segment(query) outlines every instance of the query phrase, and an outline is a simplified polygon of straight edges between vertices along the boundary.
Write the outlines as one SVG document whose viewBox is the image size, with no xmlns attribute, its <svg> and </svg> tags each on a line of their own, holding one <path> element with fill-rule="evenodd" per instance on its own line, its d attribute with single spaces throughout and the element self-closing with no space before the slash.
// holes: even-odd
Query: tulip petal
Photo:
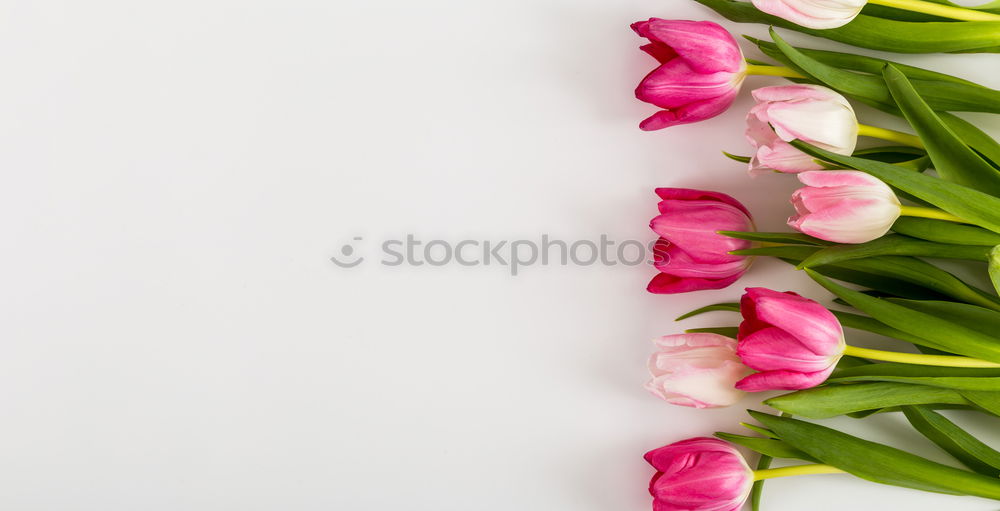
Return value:
<svg viewBox="0 0 1000 511">
<path fill-rule="evenodd" d="M 668 62 L 677 57 L 677 53 L 668 46 L 658 42 L 653 42 L 639 47 L 642 50 L 657 60 L 661 64 Z"/>
<path fill-rule="evenodd" d="M 693 103 L 670 110 L 661 110 L 641 122 L 640 129 L 647 131 L 653 131 L 673 126 L 694 123 L 717 116 L 726 111 L 735 99 L 739 91 L 733 90 L 723 96 Z"/>
<path fill-rule="evenodd" d="M 718 24 L 707 21 L 667 20 L 652 18 L 648 22 L 632 25 L 638 34 L 651 40 L 661 42 L 669 46 L 695 70 L 701 73 L 714 73 L 723 71 L 732 73 L 739 72 L 744 64 L 742 52 L 737 42 L 729 32 Z"/>
<path fill-rule="evenodd" d="M 793 294 L 782 293 L 763 288 L 755 288 L 755 314 L 760 321 L 779 328 L 792 336 L 810 350 L 818 354 L 843 353 L 844 334 L 840 323 L 830 311 L 815 301 Z"/>
<path fill-rule="evenodd" d="M 832 101 L 849 108 L 851 107 L 850 103 L 840 94 L 833 90 L 823 86 L 811 84 L 791 84 L 793 85 L 774 86 L 764 87 L 753 90 L 751 94 L 754 100 L 759 103 L 780 102 L 805 100 Z"/>
<path fill-rule="evenodd" d="M 750 175 L 756 175 L 771 170 L 786 173 L 799 173 L 799 172 L 820 170 L 824 167 L 816 162 L 814 158 L 798 150 L 788 143 L 776 138 L 770 145 L 761 145 L 753 156 L 749 165 Z"/>
<path fill-rule="evenodd" d="M 839 154 L 851 155 L 857 145 L 858 129 L 857 119 L 852 109 L 830 101 L 800 101 L 795 101 L 770 103 L 767 110 L 768 119 L 776 134 L 784 141 L 802 140 Z"/>
<path fill-rule="evenodd" d="M 653 191 L 664 201 L 673 200 L 713 200 L 733 206 L 737 208 L 749 217 L 751 217 L 749 210 L 741 203 L 733 197 L 723 193 L 711 191 L 680 188 L 664 188 L 657 188 Z M 661 213 L 665 212 L 661 203 Z"/>
<path fill-rule="evenodd" d="M 832 361 L 836 361 L 839 357 L 831 359 L 829 352 L 817 352 L 812 350 L 793 336 L 778 327 L 768 327 L 741 338 L 739 342 L 738 354 L 744 364 L 758 371 L 765 371 L 784 370 L 792 368 L 797 372 L 813 372 L 826 370 L 830 367 Z"/>
<path fill-rule="evenodd" d="M 763 12 L 788 20 L 804 27 L 821 30 L 837 28 L 845 25 L 854 19 L 861 11 L 866 2 L 865 0 L 752 0 L 753 5 Z"/>
<path fill-rule="evenodd" d="M 731 73 L 725 72 L 706 74 L 694 71 L 682 59 L 675 59 L 659 66 L 644 77 L 636 89 L 635 94 L 638 99 L 666 109 L 677 109 L 693 103 L 720 98 L 732 93 L 740 84 Z"/>
<path fill-rule="evenodd" d="M 883 188 L 891 194 L 891 188 L 879 179 L 865 172 L 855 171 L 851 171 L 829 170 L 831 171 L 813 172 L 809 172 L 803 173 L 797 176 L 800 182 L 811 187 L 819 187 L 823 188 L 844 186 L 871 187 Z"/>
<path fill-rule="evenodd" d="M 656 294 L 675 294 L 702 290 L 721 289 L 725 288 L 736 282 L 742 275 L 742 273 L 716 280 L 699 278 L 684 278 L 678 277 L 664 273 L 659 273 L 651 280 L 647 286 L 647 291 Z"/>
<path fill-rule="evenodd" d="M 829 370 L 807 373 L 792 371 L 769 371 L 752 374 L 737 382 L 736 387 L 745 392 L 758 392 L 774 390 L 800 390 L 814 387 L 823 383 L 833 371 L 833 366 Z"/>
</svg>

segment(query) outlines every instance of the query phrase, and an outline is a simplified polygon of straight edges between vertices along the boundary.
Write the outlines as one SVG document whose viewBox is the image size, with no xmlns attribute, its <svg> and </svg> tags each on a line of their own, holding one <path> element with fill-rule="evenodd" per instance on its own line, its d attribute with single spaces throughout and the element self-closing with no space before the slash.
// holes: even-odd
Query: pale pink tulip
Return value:
<svg viewBox="0 0 1000 511">
<path fill-rule="evenodd" d="M 864 172 L 843 170 L 839 171 L 813 171 L 798 174 L 798 178 L 806 186 L 795 191 L 791 200 L 798 214 L 788 219 L 788 225 L 805 234 L 836 243 L 862 243 L 878 239 L 888 232 L 901 213 L 901 204 L 892 189 L 882 181 Z"/>
<path fill-rule="evenodd" d="M 805 27 L 815 29 L 830 29 L 840 27 L 850 22 L 859 15 L 863 7 L 867 4 L 867 0 L 752 0 L 753 5 L 763 12 L 779 17 Z"/>
<path fill-rule="evenodd" d="M 630 26 L 641 36 L 650 40 L 641 48 L 661 64 L 644 78 L 636 90 L 636 98 L 664 109 L 641 122 L 640 128 L 644 130 L 657 130 L 671 126 L 696 122 L 721 114 L 732 104 L 746 75 L 746 65 L 740 48 L 730 33 L 716 23 L 705 21 L 667 20 L 653 18 L 634 23 Z"/>
<path fill-rule="evenodd" d="M 658 350 L 649 360 L 649 368 L 652 378 L 646 385 L 647 389 L 655 395 L 672 404 L 700 408 L 722 407 L 732 405 L 741 399 L 744 393 L 735 388 L 736 382 L 751 372 L 740 360 L 736 353 L 737 341 L 721 335 L 706 333 L 690 333 L 665 336 L 654 340 Z"/>
<path fill-rule="evenodd" d="M 741 277 L 751 263 L 748 257 L 729 254 L 730 251 L 750 248 L 749 242 L 720 235 L 716 231 L 754 231 L 753 223 L 748 210 L 735 199 L 727 195 L 715 192 L 676 188 L 657 188 L 656 192 L 662 200 L 658 204 L 660 215 L 651 220 L 650 228 L 660 236 L 654 248 L 655 266 L 660 273 L 653 278 L 647 287 L 650 292 L 666 294 L 727 287 Z"/>
<path fill-rule="evenodd" d="M 797 139 L 838 154 L 851 155 L 855 149 L 859 130 L 856 116 L 850 104 L 844 97 L 832 90 L 818 85 L 804 84 L 796 85 L 766 87 L 754 90 L 751 94 L 758 103 L 750 111 L 747 117 L 746 139 L 756 148 L 749 167 L 751 174 L 757 174 L 768 170 L 789 173 L 823 169 L 810 156 L 793 147 L 789 142 Z"/>
<path fill-rule="evenodd" d="M 825 381 L 837 365 L 846 348 L 843 330 L 839 322 L 831 312 L 816 302 L 790 292 L 779 292 L 763 288 L 748 288 L 741 300 L 741 311 L 744 319 L 739 328 L 737 352 L 743 363 L 759 372 L 748 376 L 738 382 L 737 388 L 750 392 L 773 390 L 795 390 L 813 387 Z"/>
<path fill-rule="evenodd" d="M 749 496 L 754 480 L 754 473 L 740 453 L 731 445 L 715 438 L 699 437 L 678 442 L 656 449 L 645 454 L 644 459 L 657 470 L 649 485 L 649 490 L 654 499 L 652 511 L 739 511 Z"/>
</svg>

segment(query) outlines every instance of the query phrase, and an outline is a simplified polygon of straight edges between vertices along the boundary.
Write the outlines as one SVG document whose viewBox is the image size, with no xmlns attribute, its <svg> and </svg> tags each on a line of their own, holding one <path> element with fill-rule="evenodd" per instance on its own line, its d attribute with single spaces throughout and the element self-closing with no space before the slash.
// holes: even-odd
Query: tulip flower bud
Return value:
<svg viewBox="0 0 1000 511">
<path fill-rule="evenodd" d="M 754 231 L 754 226 L 748 210 L 735 199 L 727 195 L 715 192 L 675 188 L 657 188 L 656 192 L 662 200 L 658 206 L 661 214 L 651 220 L 650 228 L 660 236 L 654 248 L 654 265 L 660 273 L 652 279 L 647 288 L 650 292 L 662 294 L 678 293 L 706 289 L 720 289 L 728 286 L 740 278 L 750 265 L 750 259 L 745 256 L 730 255 L 730 251 L 750 248 L 749 242 L 720 235 L 716 231 Z"/>
<path fill-rule="evenodd" d="M 788 225 L 805 234 L 836 243 L 863 243 L 877 239 L 886 234 L 901 214 L 901 204 L 892 189 L 882 181 L 864 172 L 843 170 L 845 171 L 815 171 L 798 174 L 799 181 L 808 186 L 795 190 L 791 200 L 798 214 L 788 219 Z"/>
<path fill-rule="evenodd" d="M 830 29 L 840 27 L 848 23 L 858 16 L 863 7 L 867 4 L 867 0 L 752 0 L 753 5 L 763 12 L 779 17 L 808 28 L 817 29 Z"/>
<path fill-rule="evenodd" d="M 751 372 L 740 360 L 736 353 L 737 340 L 720 335 L 708 333 L 691 333 L 666 336 L 654 340 L 659 351 L 650 358 L 649 367 L 652 378 L 646 385 L 647 389 L 655 395 L 672 404 L 701 408 L 722 407 L 732 405 L 741 399 L 744 393 L 735 388 L 736 382 Z"/>
<path fill-rule="evenodd" d="M 650 41 L 641 48 L 661 64 L 644 78 L 636 90 L 636 98 L 664 109 L 641 122 L 640 128 L 649 131 L 677 125 L 697 122 L 721 114 L 732 104 L 746 75 L 746 65 L 740 47 L 730 33 L 716 23 L 704 21 L 666 20 L 653 18 L 632 24 L 633 30 Z"/>
<path fill-rule="evenodd" d="M 741 311 L 744 319 L 739 328 L 737 353 L 744 364 L 760 372 L 748 376 L 737 383 L 737 388 L 750 392 L 773 390 L 794 390 L 811 388 L 825 381 L 835 368 L 847 347 L 841 324 L 831 312 L 816 302 L 790 292 L 783 293 L 763 288 L 748 288 L 741 300 Z"/>
<path fill-rule="evenodd" d="M 859 130 L 856 116 L 850 104 L 843 96 L 828 88 L 816 85 L 803 84 L 785 86 L 765 87 L 753 91 L 752 95 L 757 102 L 747 116 L 746 138 L 756 149 L 750 164 L 751 175 L 768 170 L 789 173 L 823 169 L 812 157 L 791 146 L 789 142 L 797 139 L 838 154 L 851 155 L 855 149 Z"/>
<path fill-rule="evenodd" d="M 739 511 L 749 496 L 754 480 L 754 474 L 740 453 L 731 445 L 718 439 L 702 437 L 677 442 L 645 453 L 644 459 L 657 470 L 649 485 L 649 490 L 654 499 L 653 510 L 658 511 Z"/>
</svg>

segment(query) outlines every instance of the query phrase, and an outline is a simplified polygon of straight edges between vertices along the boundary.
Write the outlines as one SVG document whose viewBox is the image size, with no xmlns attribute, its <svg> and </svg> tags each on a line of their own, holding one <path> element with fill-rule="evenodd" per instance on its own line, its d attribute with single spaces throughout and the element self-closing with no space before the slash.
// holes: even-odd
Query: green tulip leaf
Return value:
<svg viewBox="0 0 1000 511">
<path fill-rule="evenodd" d="M 810 245 L 829 245 L 830 242 L 799 233 L 787 232 L 751 232 L 729 231 L 718 231 L 718 234 L 733 238 L 751 241 L 772 243 Z"/>
<path fill-rule="evenodd" d="M 900 235 L 888 235 L 867 243 L 836 245 L 825 248 L 815 253 L 799 264 L 799 268 L 819 266 L 850 260 L 859 259 L 876 256 L 893 255 L 976 260 L 985 261 L 988 256 L 989 249 L 985 247 L 964 245 L 951 245 L 922 240 Z"/>
<path fill-rule="evenodd" d="M 900 217 L 893 225 L 893 231 L 908 236 L 938 243 L 957 245 L 968 245 L 986 247 L 992 247 L 1000 244 L 1000 234 L 976 226 L 959 224 L 946 221 L 912 217 Z"/>
<path fill-rule="evenodd" d="M 719 303 L 702 307 L 691 311 L 676 318 L 675 321 L 679 321 L 700 315 L 709 312 L 717 311 L 740 312 L 740 303 Z"/>
<path fill-rule="evenodd" d="M 875 75 L 880 75 L 885 64 L 894 64 L 910 78 L 916 80 L 947 82 L 992 90 L 979 84 L 954 76 L 889 60 L 855 54 L 797 47 L 792 47 L 798 52 L 812 59 L 828 66 Z M 778 47 L 775 43 L 745 35 L 743 37 L 753 43 L 766 55 L 785 64 L 793 64 Z"/>
<path fill-rule="evenodd" d="M 861 478 L 878 483 L 940 493 L 977 496 L 1000 501 L 1000 480 L 931 461 L 895 448 L 869 441 L 825 427 L 799 420 L 749 411 L 754 418 L 777 433 L 787 443 L 826 464 L 831 465 Z"/>
<path fill-rule="evenodd" d="M 751 504 L 751 511 L 760 511 L 761 501 L 764 484 L 767 480 L 758 480 L 753 483 L 750 494 L 748 498 Z M 761 470 L 768 469 L 771 465 L 773 458 L 765 455 L 761 455 L 756 466 L 756 470 Z"/>
<path fill-rule="evenodd" d="M 973 150 L 939 118 L 902 72 L 891 64 L 887 64 L 883 72 L 885 82 L 902 113 L 923 141 L 935 169 L 941 178 L 950 181 L 995 195 L 1000 195 L 1000 172 Z"/>
<path fill-rule="evenodd" d="M 685 330 L 685 333 L 708 333 L 720 335 L 735 339 L 738 334 L 738 327 L 707 327 L 705 328 L 694 328 Z"/>
<path fill-rule="evenodd" d="M 718 432 L 714 435 L 721 439 L 747 448 L 760 454 L 774 458 L 778 458 L 797 459 L 814 462 L 814 460 L 806 454 L 798 450 L 779 440 L 768 438 L 753 437 L 722 432 Z"/>
<path fill-rule="evenodd" d="M 874 74 L 864 74 L 829 65 L 811 57 L 784 41 L 772 28 L 770 34 L 778 50 L 784 58 L 769 54 L 821 83 L 846 95 L 863 98 L 888 107 L 897 105 L 894 97 L 882 76 L 883 72 L 881 68 Z M 950 81 L 913 79 L 912 85 L 934 110 L 1000 113 L 1000 92 L 986 87 Z M 894 64 L 884 61 L 882 66 L 894 66 Z"/>
<path fill-rule="evenodd" d="M 992 163 L 994 167 L 1000 169 L 1000 144 L 988 134 L 968 121 L 948 112 L 940 112 L 938 115 L 949 127 L 952 131 L 956 134 L 978 153 Z M 898 112 L 889 112 L 898 115 L 902 114 Z"/>
<path fill-rule="evenodd" d="M 752 159 L 751 157 L 732 154 L 725 151 L 721 151 L 723 155 L 732 160 L 742 163 L 749 163 Z"/>
<path fill-rule="evenodd" d="M 830 378 L 865 376 L 926 377 L 975 377 L 996 378 L 1000 377 L 1000 369 L 974 368 L 964 368 L 929 366 L 899 363 L 871 363 L 868 364 L 842 368 L 838 366 Z"/>
<path fill-rule="evenodd" d="M 965 390 L 961 393 L 966 399 L 978 407 L 994 415 L 1000 416 L 1000 392 L 990 391 L 981 391 Z"/>
<path fill-rule="evenodd" d="M 887 301 L 954 323 L 959 324 L 996 338 L 996 342 L 1000 343 L 1000 337 L 996 337 L 1000 332 L 1000 312 L 973 305 L 948 301 L 924 300 L 913 300 L 894 298 L 886 298 Z"/>
<path fill-rule="evenodd" d="M 988 263 L 988 274 L 996 292 L 1000 296 L 1000 245 L 990 248 Z"/>
<path fill-rule="evenodd" d="M 952 389 L 892 382 L 871 382 L 846 385 L 829 385 L 802 390 L 775 397 L 764 401 L 768 406 L 784 412 L 813 419 L 831 418 L 849 413 L 908 405 L 925 404 L 952 404 L 967 405 L 971 402 L 960 392 Z"/>
<path fill-rule="evenodd" d="M 909 422 L 916 430 L 966 466 L 978 473 L 995 478 L 1000 477 L 1000 453 L 976 438 L 940 414 L 925 406 L 905 406 L 902 410 Z"/>
<path fill-rule="evenodd" d="M 870 376 L 841 376 L 828 378 L 828 383 L 877 382 L 891 382 L 918 385 L 963 391 L 976 391 L 993 392 L 1000 391 L 1000 377 L 928 377 L 924 376 L 914 377 L 872 375 Z"/>
<path fill-rule="evenodd" d="M 882 299 L 869 296 L 837 284 L 812 270 L 806 271 L 815 281 L 834 294 L 848 302 L 854 307 L 883 323 L 889 326 L 931 342 L 934 347 L 940 347 L 949 352 L 1000 363 L 1000 343 L 997 338 L 974 329 Z"/>
</svg>

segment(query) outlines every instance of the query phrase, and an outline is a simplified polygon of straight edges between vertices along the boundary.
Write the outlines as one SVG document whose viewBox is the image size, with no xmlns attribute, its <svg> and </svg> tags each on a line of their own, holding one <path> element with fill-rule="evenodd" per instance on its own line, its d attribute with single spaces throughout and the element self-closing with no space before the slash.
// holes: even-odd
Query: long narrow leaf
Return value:
<svg viewBox="0 0 1000 511">
<path fill-rule="evenodd" d="M 778 396 L 764 401 L 768 406 L 787 413 L 814 419 L 830 418 L 849 413 L 908 405 L 925 404 L 948 404 L 969 405 L 968 401 L 961 392 L 950 389 L 892 382 L 873 382 L 845 385 L 832 385 L 812 388 Z"/>
<path fill-rule="evenodd" d="M 676 318 L 675 321 L 679 321 L 700 315 L 708 312 L 719 311 L 740 312 L 740 307 L 739 303 L 719 303 L 698 308 L 682 315 Z"/>
<path fill-rule="evenodd" d="M 973 495 L 1000 501 L 1000 480 L 940 464 L 894 448 L 859 438 L 825 427 L 798 420 L 750 411 L 753 417 L 779 434 L 784 441 L 823 462 L 841 469 L 863 479 L 879 483 L 947 494 Z"/>
<path fill-rule="evenodd" d="M 906 406 L 902 410 L 907 419 L 916 430 L 971 469 L 981 474 L 995 478 L 1000 477 L 1000 453 L 982 442 L 940 414 L 924 406 Z"/>
<path fill-rule="evenodd" d="M 808 268 L 806 271 L 815 281 L 834 294 L 848 302 L 856 308 L 885 324 L 918 337 L 926 339 L 950 352 L 1000 363 L 1000 339 L 961 325 L 882 299 L 872 297 L 837 284 Z"/>
<path fill-rule="evenodd" d="M 1000 391 L 1000 377 L 909 377 L 873 375 L 869 376 L 830 377 L 827 382 L 832 383 L 867 382 L 873 381 L 902 383 L 949 389 L 961 391 L 972 391 L 995 392 Z"/>
<path fill-rule="evenodd" d="M 962 368 L 927 366 L 898 363 L 873 363 L 869 364 L 842 368 L 838 367 L 830 377 L 876 376 L 923 377 L 979 377 L 996 378 L 1000 377 L 1000 369 L 972 368 Z"/>
<path fill-rule="evenodd" d="M 944 179 L 995 195 L 1000 194 L 1000 172 L 976 153 L 947 126 L 917 92 L 904 74 L 889 63 L 883 71 L 885 82 L 895 101 L 907 120 L 921 138 L 938 174 Z"/>
<path fill-rule="evenodd" d="M 795 69 L 812 77 L 823 84 L 844 94 L 864 98 L 887 106 L 896 105 L 889 88 L 882 77 L 882 68 L 877 69 L 877 75 L 857 73 L 829 65 L 813 58 L 785 42 L 772 28 L 770 34 L 776 47 L 783 58 L 779 59 L 792 65 Z M 914 79 L 913 84 L 933 109 L 947 111 L 964 111 L 1000 113 L 1000 92 L 986 87 L 936 80 L 920 80 Z M 883 66 L 896 64 L 884 62 Z"/>
<path fill-rule="evenodd" d="M 714 435 L 721 439 L 747 448 L 761 454 L 775 458 L 799 459 L 809 461 L 816 461 L 808 455 L 798 450 L 779 440 L 768 438 L 753 437 L 722 432 L 718 432 Z"/>
<path fill-rule="evenodd" d="M 825 265 L 843 261 L 883 255 L 899 255 L 938 258 L 963 259 L 985 261 L 991 248 L 987 247 L 964 245 L 951 245 L 922 240 L 900 235 L 888 235 L 868 243 L 836 245 L 825 248 L 815 253 L 800 264 L 799 268 Z"/>
<path fill-rule="evenodd" d="M 901 217 L 893 224 L 892 231 L 908 236 L 943 244 L 956 244 L 987 247 L 992 247 L 1000 245 L 1000 234 L 975 226 L 958 224 L 946 221 L 912 217 Z"/>
<path fill-rule="evenodd" d="M 881 74 L 882 70 L 886 64 L 894 64 L 910 78 L 916 80 L 948 82 L 993 90 L 976 83 L 954 76 L 889 60 L 862 55 L 824 50 L 794 47 L 795 50 L 823 64 L 837 68 L 863 72 L 873 75 Z M 775 43 L 745 35 L 743 37 L 753 43 L 766 55 L 776 60 L 786 63 L 784 54 Z"/>
</svg>

